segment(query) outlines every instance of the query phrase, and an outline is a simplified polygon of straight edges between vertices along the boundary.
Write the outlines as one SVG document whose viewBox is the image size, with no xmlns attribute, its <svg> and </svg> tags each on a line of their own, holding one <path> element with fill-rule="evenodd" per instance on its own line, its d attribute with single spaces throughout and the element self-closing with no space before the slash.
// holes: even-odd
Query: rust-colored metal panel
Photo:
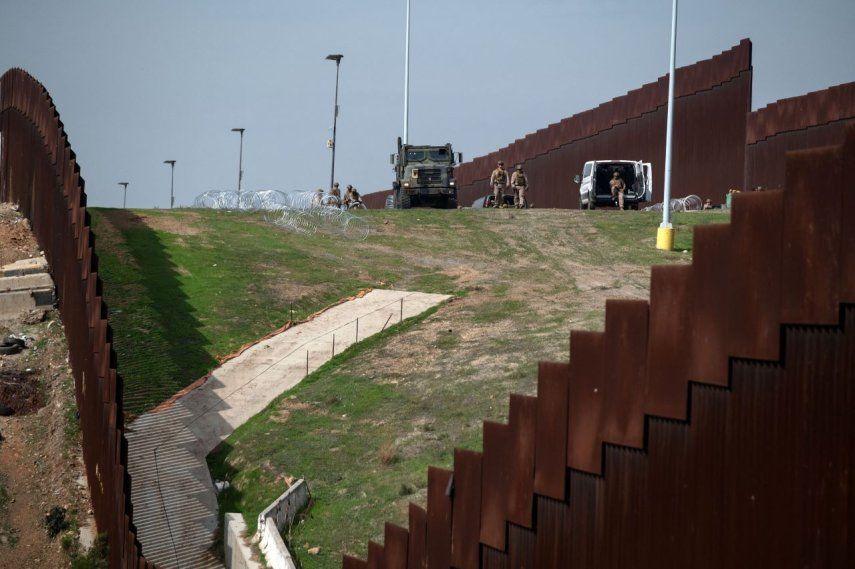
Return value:
<svg viewBox="0 0 855 569">
<path fill-rule="evenodd" d="M 561 500 L 565 499 L 565 484 L 568 416 L 569 366 L 565 363 L 540 362 L 539 366 L 538 381 L 534 491 L 541 495 Z"/>
<path fill-rule="evenodd" d="M 840 210 L 842 235 L 841 236 L 841 259 L 840 302 L 855 303 L 855 247 L 848 245 L 855 243 L 855 224 L 848 220 L 850 212 L 855 211 L 855 192 L 847 191 L 843 193 L 843 202 Z M 842 167 L 845 172 L 855 172 L 855 125 L 849 131 L 842 155 L 843 162 Z M 853 97 L 853 108 L 855 111 L 855 97 Z"/>
<path fill-rule="evenodd" d="M 602 456 L 602 425 L 605 402 L 603 397 L 604 363 L 606 355 L 604 333 L 573 330 L 571 334 L 571 345 L 568 444 L 567 456 L 569 467 L 591 473 L 601 472 Z"/>
<path fill-rule="evenodd" d="M 426 531 L 426 542 L 427 564 L 428 569 L 447 569 L 450 564 L 451 532 L 452 500 L 446 493 L 452 473 L 444 469 L 430 467 L 428 471 L 428 485 Z"/>
<path fill-rule="evenodd" d="M 686 419 L 689 372 L 691 365 L 691 357 L 687 346 L 693 326 L 693 307 L 691 283 L 692 266 L 669 265 L 665 266 L 654 266 L 651 271 L 651 282 L 648 351 L 647 385 L 649 390 L 646 402 L 646 410 L 648 414 L 677 419 Z"/>
<path fill-rule="evenodd" d="M 509 569 L 508 562 L 508 556 L 504 551 L 496 550 L 491 547 L 483 546 L 482 562 L 481 569 Z"/>
<path fill-rule="evenodd" d="M 602 556 L 598 542 L 604 530 L 602 522 L 602 487 L 603 479 L 594 475 L 573 470 L 570 475 L 569 488 L 569 505 L 565 522 L 564 535 L 565 539 L 563 555 L 568 562 L 566 567 L 602 567 L 600 561 Z"/>
<path fill-rule="evenodd" d="M 342 569 L 368 569 L 368 563 L 356 558 L 346 554 L 342 560 Z"/>
<path fill-rule="evenodd" d="M 481 518 L 482 470 L 482 454 L 472 451 L 456 449 L 454 455 L 454 476 L 451 553 L 451 564 L 458 569 L 477 569 L 480 564 L 480 551 L 479 542 Z"/>
<path fill-rule="evenodd" d="M 369 569 L 384 569 L 384 548 L 379 544 L 369 540 L 368 547 L 367 565 Z"/>
<path fill-rule="evenodd" d="M 385 569 L 407 569 L 408 559 L 408 547 L 409 535 L 407 529 L 401 527 L 387 522 L 385 526 L 384 553 L 384 565 Z"/>
<path fill-rule="evenodd" d="M 795 150 L 801 150 L 823 146 L 832 146 L 842 144 L 845 140 L 847 131 L 855 124 L 855 111 L 850 117 L 830 123 L 817 126 L 811 126 L 803 130 L 791 131 L 776 134 L 746 147 L 746 180 L 744 185 L 747 190 L 761 185 L 765 188 L 783 188 L 785 184 L 786 170 L 786 153 Z"/>
<path fill-rule="evenodd" d="M 839 313 L 840 259 L 841 218 L 840 213 L 843 202 L 843 192 L 849 189 L 839 182 L 849 174 L 843 170 L 842 154 L 836 149 L 819 149 L 795 152 L 788 156 L 786 200 L 784 206 L 782 302 L 783 322 L 831 324 L 837 322 Z M 821 188 L 822 199 L 817 199 L 816 188 Z"/>
<path fill-rule="evenodd" d="M 610 299 L 606 303 L 605 345 L 606 349 L 603 387 L 604 413 L 601 436 L 604 441 L 616 444 L 639 447 L 643 446 L 644 430 L 644 415 L 647 392 L 646 380 L 648 329 L 648 305 L 646 301 Z"/>
<path fill-rule="evenodd" d="M 536 416 L 537 401 L 535 397 L 513 394 L 510 398 L 509 423 L 509 440 L 512 452 L 509 463 L 509 475 L 510 483 L 506 489 L 508 521 L 524 527 L 530 527 L 532 521 L 533 487 L 535 452 Z"/>
<path fill-rule="evenodd" d="M 384 209 L 387 197 L 393 194 L 393 190 L 383 190 L 361 195 L 362 196 L 363 201 L 368 209 Z"/>
<path fill-rule="evenodd" d="M 537 515 L 537 533 L 535 551 L 535 566 L 539 569 L 547 569 L 557 567 L 570 567 L 566 556 L 568 550 L 566 546 L 565 516 L 569 505 L 562 500 L 555 500 L 538 496 L 536 509 Z"/>
<path fill-rule="evenodd" d="M 500 550 L 504 550 L 506 538 L 506 524 L 508 513 L 508 505 L 507 490 L 511 482 L 509 472 L 509 463 L 512 454 L 510 429 L 508 425 L 485 421 L 483 427 L 482 488 L 480 542 Z"/>
<path fill-rule="evenodd" d="M 425 510 L 418 506 L 411 503 L 409 506 L 409 531 L 408 554 L 408 569 L 427 569 L 426 537 L 427 515 Z"/>
<path fill-rule="evenodd" d="M 735 195 L 733 200 L 730 237 L 735 248 L 732 252 L 731 261 L 733 265 L 729 284 L 721 291 L 726 295 L 721 298 L 740 321 L 739 325 L 725 330 L 731 340 L 728 346 L 728 356 L 775 360 L 779 357 L 780 338 L 781 290 L 782 283 L 781 260 L 783 209 L 784 196 L 782 191 L 763 191 Z"/>
<path fill-rule="evenodd" d="M 509 526 L 508 539 L 508 561 L 509 569 L 535 569 L 535 556 L 536 534 L 534 531 L 513 524 Z"/>
<path fill-rule="evenodd" d="M 722 306 L 718 299 L 731 287 L 730 277 L 734 251 L 730 224 L 712 224 L 694 227 L 693 244 L 694 254 L 690 284 L 694 306 L 694 321 L 704 324 L 693 329 L 685 347 L 691 355 L 690 380 L 725 386 L 728 381 L 728 362 L 725 356 L 732 344 L 730 337 L 731 331 L 740 325 L 740 317 L 732 306 Z"/>
</svg>

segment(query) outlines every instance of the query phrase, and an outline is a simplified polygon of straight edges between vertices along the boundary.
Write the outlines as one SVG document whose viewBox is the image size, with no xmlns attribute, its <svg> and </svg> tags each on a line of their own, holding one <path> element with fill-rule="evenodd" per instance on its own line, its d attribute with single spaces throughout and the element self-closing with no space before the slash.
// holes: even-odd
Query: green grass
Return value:
<svg viewBox="0 0 855 569">
<path fill-rule="evenodd" d="M 241 511 L 253 532 L 257 514 L 286 489 L 285 477 L 306 478 L 313 495 L 314 507 L 288 538 L 304 569 L 339 567 L 342 552 L 364 556 L 368 539 L 381 540 L 384 520 L 405 524 L 408 501 L 424 504 L 427 465 L 451 466 L 453 447 L 480 449 L 482 419 L 505 420 L 509 392 L 534 393 L 537 361 L 567 359 L 567 338 L 572 328 L 602 329 L 604 299 L 614 295 L 646 298 L 650 264 L 690 260 L 692 225 L 729 221 L 727 213 L 675 214 L 676 252 L 654 250 L 658 214 L 540 210 L 449 210 L 369 211 L 364 214 L 373 231 L 365 241 L 348 242 L 338 235 L 298 235 L 270 227 L 253 214 L 190 210 L 133 212 L 93 210 L 99 263 L 124 385 L 126 410 L 140 414 L 214 368 L 221 357 L 285 323 L 292 307 L 299 319 L 366 287 L 397 288 L 454 294 L 453 302 L 366 340 L 334 358 L 233 433 L 208 459 L 214 478 L 231 480 L 232 488 L 220 494 L 220 512 Z M 306 549 L 320 545 L 320 555 L 306 555 Z"/>
</svg>

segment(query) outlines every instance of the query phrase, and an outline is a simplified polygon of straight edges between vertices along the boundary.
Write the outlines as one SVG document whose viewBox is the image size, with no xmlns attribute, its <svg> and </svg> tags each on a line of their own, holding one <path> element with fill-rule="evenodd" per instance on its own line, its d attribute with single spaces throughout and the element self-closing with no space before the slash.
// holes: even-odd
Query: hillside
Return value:
<svg viewBox="0 0 855 569">
<path fill-rule="evenodd" d="M 365 540 L 380 537 L 382 519 L 404 520 L 407 501 L 424 501 L 425 465 L 449 465 L 453 446 L 479 448 L 481 419 L 505 419 L 508 392 L 533 393 L 537 361 L 566 358 L 569 330 L 601 328 L 605 297 L 646 298 L 651 263 L 690 261 L 691 224 L 728 221 L 727 213 L 677 214 L 678 252 L 662 253 L 652 247 L 658 218 L 654 214 L 552 210 L 453 211 L 427 210 L 366 212 L 373 231 L 366 241 L 347 242 L 338 236 L 294 234 L 266 225 L 258 215 L 196 210 L 150 211 L 97 210 L 93 213 L 106 293 L 128 408 L 136 414 L 162 401 L 214 367 L 218 358 L 281 325 L 293 309 L 297 319 L 367 287 L 389 287 L 455 294 L 455 300 L 425 317 L 411 321 L 340 355 L 236 432 L 209 460 L 215 478 L 232 480 L 232 489 L 221 495 L 221 511 L 243 511 L 253 529 L 257 512 L 283 490 L 286 477 L 307 477 L 316 502 L 308 520 L 295 529 L 293 543 L 304 567 L 335 567 L 344 551 L 362 555 Z M 322 549 L 315 557 L 304 553 L 315 545 Z"/>
</svg>

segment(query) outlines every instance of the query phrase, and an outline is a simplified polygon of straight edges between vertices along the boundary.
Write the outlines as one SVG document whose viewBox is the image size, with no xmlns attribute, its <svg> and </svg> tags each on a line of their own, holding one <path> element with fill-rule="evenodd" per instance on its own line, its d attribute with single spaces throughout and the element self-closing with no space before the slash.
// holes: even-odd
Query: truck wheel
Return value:
<svg viewBox="0 0 855 569">
<path fill-rule="evenodd" d="M 398 209 L 410 209 L 412 204 L 411 203 L 411 198 L 409 194 L 404 191 L 400 191 L 398 199 Z"/>
</svg>

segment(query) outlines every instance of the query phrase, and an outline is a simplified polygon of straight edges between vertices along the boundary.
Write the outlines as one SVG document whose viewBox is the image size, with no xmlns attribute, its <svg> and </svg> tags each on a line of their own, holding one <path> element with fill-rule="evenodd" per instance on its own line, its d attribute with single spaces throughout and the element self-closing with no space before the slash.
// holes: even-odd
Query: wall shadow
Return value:
<svg viewBox="0 0 855 569">
<path fill-rule="evenodd" d="M 116 350 L 119 355 L 120 369 L 125 381 L 124 400 L 127 414 L 137 415 L 163 402 L 214 368 L 218 363 L 207 349 L 211 342 L 201 333 L 202 324 L 196 316 L 196 310 L 183 290 L 178 266 L 171 259 L 161 234 L 145 223 L 141 217 L 130 211 L 119 209 L 104 209 L 98 211 L 105 231 L 116 231 L 121 237 L 116 257 L 110 261 L 114 266 L 102 269 L 112 292 L 106 300 L 119 310 L 111 310 L 111 320 L 114 324 Z M 108 281 L 112 273 L 125 286 L 116 286 Z M 128 272 L 137 272 L 133 278 L 122 275 Z"/>
</svg>

